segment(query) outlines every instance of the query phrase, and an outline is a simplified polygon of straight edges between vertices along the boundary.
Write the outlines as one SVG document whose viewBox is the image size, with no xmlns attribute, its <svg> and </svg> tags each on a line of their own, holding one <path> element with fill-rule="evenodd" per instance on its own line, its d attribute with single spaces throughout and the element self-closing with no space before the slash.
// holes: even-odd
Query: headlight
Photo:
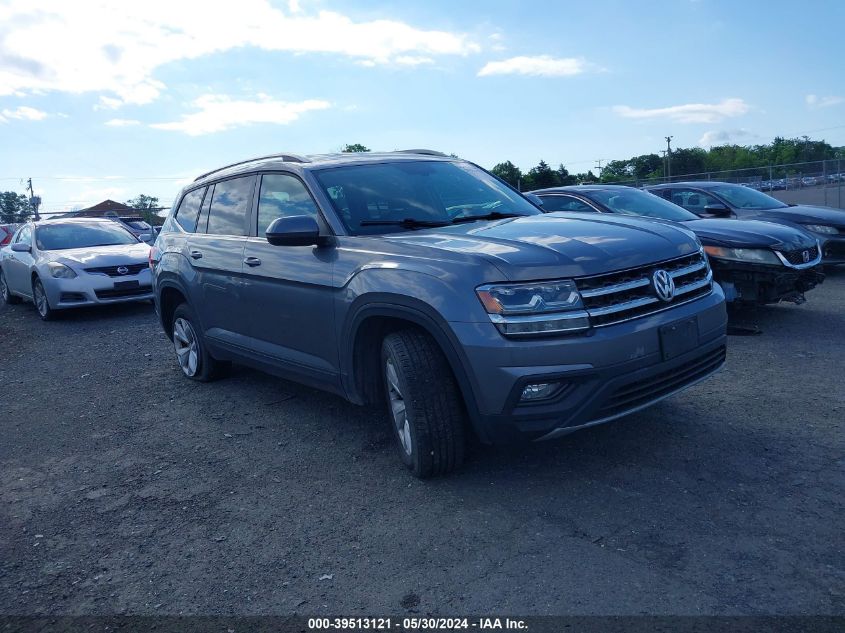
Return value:
<svg viewBox="0 0 845 633">
<path fill-rule="evenodd" d="M 705 250 L 708 255 L 714 258 L 742 262 L 781 265 L 781 263 L 773 251 L 766 249 L 727 248 L 712 246 L 705 246 Z"/>
<path fill-rule="evenodd" d="M 817 233 L 826 234 L 838 234 L 839 230 L 835 227 L 826 225 L 807 224 L 803 226 L 809 230 Z"/>
<path fill-rule="evenodd" d="M 583 309 L 581 298 L 574 283 L 570 280 L 545 281 L 520 284 L 495 284 L 480 286 L 476 291 L 479 298 L 490 318 L 502 334 L 513 336 L 523 336 L 565 333 L 585 330 L 589 328 L 589 316 Z"/>
<path fill-rule="evenodd" d="M 69 279 L 77 277 L 77 274 L 72 269 L 65 265 L 57 262 L 49 262 L 48 266 L 51 276 L 55 278 L 62 278 Z"/>
</svg>

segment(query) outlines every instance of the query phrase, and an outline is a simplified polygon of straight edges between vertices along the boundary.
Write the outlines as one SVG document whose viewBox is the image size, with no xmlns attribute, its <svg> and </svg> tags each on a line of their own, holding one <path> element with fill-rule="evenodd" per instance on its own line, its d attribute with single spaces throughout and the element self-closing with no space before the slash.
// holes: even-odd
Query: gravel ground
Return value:
<svg viewBox="0 0 845 633">
<path fill-rule="evenodd" d="M 54 323 L 41 323 L 30 305 L 0 307 L 0 431 L 0 614 L 442 614 L 845 614 L 845 562 L 842 526 L 845 474 L 845 270 L 811 293 L 805 306 L 776 306 L 738 315 L 738 322 L 762 329 L 760 336 L 731 336 L 727 367 L 713 378 L 642 413 L 549 443 L 500 449 L 476 448 L 459 474 L 423 483 L 407 475 L 397 458 L 382 414 L 251 370 L 236 368 L 230 380 L 202 385 L 185 380 L 148 304 L 75 312 Z"/>
</svg>

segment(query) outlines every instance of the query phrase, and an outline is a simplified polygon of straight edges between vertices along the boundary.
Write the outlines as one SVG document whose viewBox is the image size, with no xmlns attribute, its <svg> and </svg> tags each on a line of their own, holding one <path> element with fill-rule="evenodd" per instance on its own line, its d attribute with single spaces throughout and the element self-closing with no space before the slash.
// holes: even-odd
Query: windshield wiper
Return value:
<svg viewBox="0 0 845 633">
<path fill-rule="evenodd" d="M 518 217 L 523 217 L 523 214 L 506 212 L 493 211 L 487 214 L 457 217 L 452 220 L 453 224 L 482 220 L 494 220 Z"/>
<path fill-rule="evenodd" d="M 398 226 L 410 229 L 438 227 L 446 226 L 450 224 L 448 221 L 423 220 L 413 218 L 405 218 L 401 220 L 364 220 L 360 222 L 360 226 Z"/>
</svg>

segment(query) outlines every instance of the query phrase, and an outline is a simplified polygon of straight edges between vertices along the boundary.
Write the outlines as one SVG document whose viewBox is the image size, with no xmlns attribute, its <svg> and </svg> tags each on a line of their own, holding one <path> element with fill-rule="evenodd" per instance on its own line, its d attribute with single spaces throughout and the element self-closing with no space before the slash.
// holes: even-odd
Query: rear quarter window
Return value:
<svg viewBox="0 0 845 633">
<path fill-rule="evenodd" d="M 205 188 L 199 188 L 188 193 L 184 196 L 174 216 L 177 223 L 187 232 L 191 233 L 196 230 L 198 216 Z"/>
</svg>

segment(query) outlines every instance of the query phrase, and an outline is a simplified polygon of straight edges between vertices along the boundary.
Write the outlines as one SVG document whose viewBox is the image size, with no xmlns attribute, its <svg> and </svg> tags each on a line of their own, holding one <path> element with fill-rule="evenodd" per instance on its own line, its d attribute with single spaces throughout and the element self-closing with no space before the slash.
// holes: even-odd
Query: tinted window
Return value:
<svg viewBox="0 0 845 633">
<path fill-rule="evenodd" d="M 768 195 L 751 188 L 738 185 L 728 184 L 714 186 L 712 190 L 716 193 L 724 198 L 732 205 L 739 208 L 761 210 L 779 208 L 784 208 L 788 206 L 782 202 Z"/>
<path fill-rule="evenodd" d="M 135 244 L 140 242 L 128 231 L 115 223 L 110 222 L 99 224 L 84 224 L 80 223 L 66 224 L 47 224 L 39 226 L 35 233 L 36 243 L 39 250 L 58 250 L 116 245 Z"/>
<path fill-rule="evenodd" d="M 246 235 L 246 217 L 248 213 L 253 187 L 254 180 L 252 176 L 216 182 L 212 198 L 207 230 L 209 234 L 241 236 Z"/>
<path fill-rule="evenodd" d="M 400 222 L 407 219 L 420 221 L 448 223 L 457 218 L 486 215 L 495 211 L 502 214 L 535 215 L 540 213 L 535 207 L 492 176 L 470 164 L 444 161 L 398 161 L 390 163 L 348 166 L 322 170 L 315 175 L 344 223 L 353 234 L 376 234 L 407 230 L 400 226 L 369 226 L 368 222 Z"/>
<path fill-rule="evenodd" d="M 280 217 L 286 217 L 304 215 L 316 216 L 318 212 L 315 204 L 302 182 L 293 176 L 281 174 L 267 174 L 262 176 L 258 209 L 258 219 L 257 236 L 263 236 L 272 221 Z"/>
<path fill-rule="evenodd" d="M 713 196 L 699 191 L 683 189 L 671 189 L 671 201 L 675 204 L 680 206 L 694 213 L 699 214 L 705 213 L 704 206 L 714 204 L 721 204 L 719 200 Z"/>
<path fill-rule="evenodd" d="M 543 196 L 543 210 L 548 212 L 559 211 L 593 212 L 596 210 L 587 204 L 577 199 L 566 196 L 561 196 Z"/>
<path fill-rule="evenodd" d="M 623 190 L 618 189 L 590 191 L 587 196 L 600 203 L 617 213 L 653 217 L 675 221 L 685 221 L 698 219 L 696 215 L 689 212 L 677 205 L 669 202 L 653 194 L 631 188 Z"/>
<path fill-rule="evenodd" d="M 188 232 L 194 232 L 197 224 L 197 219 L 205 188 L 200 188 L 185 195 L 175 215 L 175 219 L 184 230 Z"/>
</svg>

